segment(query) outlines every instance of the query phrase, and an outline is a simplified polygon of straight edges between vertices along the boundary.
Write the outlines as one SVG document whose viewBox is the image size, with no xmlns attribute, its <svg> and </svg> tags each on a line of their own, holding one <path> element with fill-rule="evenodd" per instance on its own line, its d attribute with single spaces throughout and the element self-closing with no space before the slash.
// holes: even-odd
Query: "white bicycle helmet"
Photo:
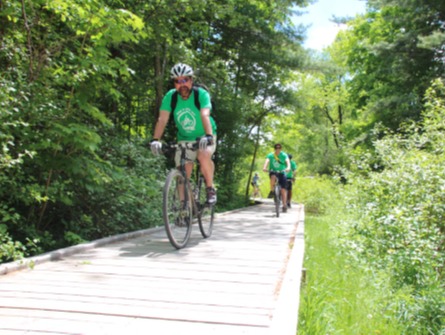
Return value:
<svg viewBox="0 0 445 335">
<path fill-rule="evenodd" d="M 178 63 L 173 66 L 171 70 L 171 77 L 172 79 L 177 78 L 183 76 L 189 76 L 189 77 L 193 76 L 194 73 L 192 68 L 189 65 L 181 63 Z"/>
</svg>

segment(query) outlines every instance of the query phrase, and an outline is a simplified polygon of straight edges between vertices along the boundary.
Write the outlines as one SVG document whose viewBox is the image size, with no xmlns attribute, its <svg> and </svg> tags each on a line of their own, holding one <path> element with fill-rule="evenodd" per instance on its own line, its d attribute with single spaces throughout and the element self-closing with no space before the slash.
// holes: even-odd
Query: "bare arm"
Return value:
<svg viewBox="0 0 445 335">
<path fill-rule="evenodd" d="M 153 139 L 161 139 L 170 116 L 170 112 L 161 110 L 159 116 L 158 120 L 155 127 Z"/>
<path fill-rule="evenodd" d="M 267 168 L 269 164 L 269 158 L 266 158 L 266 160 L 263 166 L 263 171 L 267 172 L 268 171 Z"/>
<path fill-rule="evenodd" d="M 291 169 L 290 161 L 288 157 L 286 160 L 286 164 L 287 168 L 286 166 L 286 172 L 290 171 Z"/>
<path fill-rule="evenodd" d="M 204 108 L 200 110 L 200 112 L 201 118 L 205 132 L 206 135 L 213 135 L 212 128 L 210 120 L 210 109 L 208 108 Z"/>
</svg>

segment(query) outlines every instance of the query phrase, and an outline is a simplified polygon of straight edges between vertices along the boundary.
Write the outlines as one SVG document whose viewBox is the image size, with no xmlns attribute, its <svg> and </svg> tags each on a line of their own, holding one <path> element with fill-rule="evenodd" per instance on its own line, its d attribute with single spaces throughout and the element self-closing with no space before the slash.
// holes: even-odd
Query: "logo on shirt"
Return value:
<svg viewBox="0 0 445 335">
<path fill-rule="evenodd" d="M 177 117 L 178 124 L 180 124 L 184 131 L 194 131 L 196 127 L 196 119 L 194 114 L 191 109 L 187 108 L 180 110 Z"/>
<path fill-rule="evenodd" d="M 274 168 L 280 168 L 280 162 L 278 161 L 274 161 L 272 164 Z"/>
</svg>

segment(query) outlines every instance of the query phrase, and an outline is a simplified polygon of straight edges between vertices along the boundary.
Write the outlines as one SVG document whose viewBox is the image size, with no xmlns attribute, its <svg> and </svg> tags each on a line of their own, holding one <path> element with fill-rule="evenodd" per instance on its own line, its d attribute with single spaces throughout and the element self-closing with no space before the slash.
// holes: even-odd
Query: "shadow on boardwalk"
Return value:
<svg viewBox="0 0 445 335">
<path fill-rule="evenodd" d="M 176 250 L 170 245 L 163 229 L 153 229 L 106 239 L 44 255 L 33 260 L 38 264 L 33 270 L 27 268 L 17 271 L 20 267 L 16 263 L 0 266 L 0 273 L 8 273 L 0 278 L 0 334 L 89 334 L 93 335 L 110 334 L 277 334 L 284 335 L 296 333 L 300 279 L 304 248 L 304 207 L 296 205 L 277 219 L 274 215 L 271 201 L 266 201 L 260 205 L 217 215 L 212 238 L 202 239 L 198 226 L 194 226 L 189 245 L 184 249 Z"/>
</svg>

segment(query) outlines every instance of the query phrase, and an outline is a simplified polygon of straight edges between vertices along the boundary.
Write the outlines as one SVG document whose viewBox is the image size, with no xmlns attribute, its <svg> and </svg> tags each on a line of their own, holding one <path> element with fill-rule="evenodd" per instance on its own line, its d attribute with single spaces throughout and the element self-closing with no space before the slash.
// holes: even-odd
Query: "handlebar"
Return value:
<svg viewBox="0 0 445 335">
<path fill-rule="evenodd" d="M 201 138 L 196 138 L 196 142 L 175 142 L 165 143 L 162 147 L 162 152 L 163 154 L 167 154 L 172 151 L 179 148 L 184 150 L 189 149 L 195 151 L 199 150 L 199 142 Z"/>
<path fill-rule="evenodd" d="M 190 142 L 174 143 L 170 143 L 165 145 L 166 148 L 174 149 L 179 148 L 189 149 L 193 150 L 197 150 L 199 146 L 199 142 L 197 141 L 195 142 Z"/>
</svg>

